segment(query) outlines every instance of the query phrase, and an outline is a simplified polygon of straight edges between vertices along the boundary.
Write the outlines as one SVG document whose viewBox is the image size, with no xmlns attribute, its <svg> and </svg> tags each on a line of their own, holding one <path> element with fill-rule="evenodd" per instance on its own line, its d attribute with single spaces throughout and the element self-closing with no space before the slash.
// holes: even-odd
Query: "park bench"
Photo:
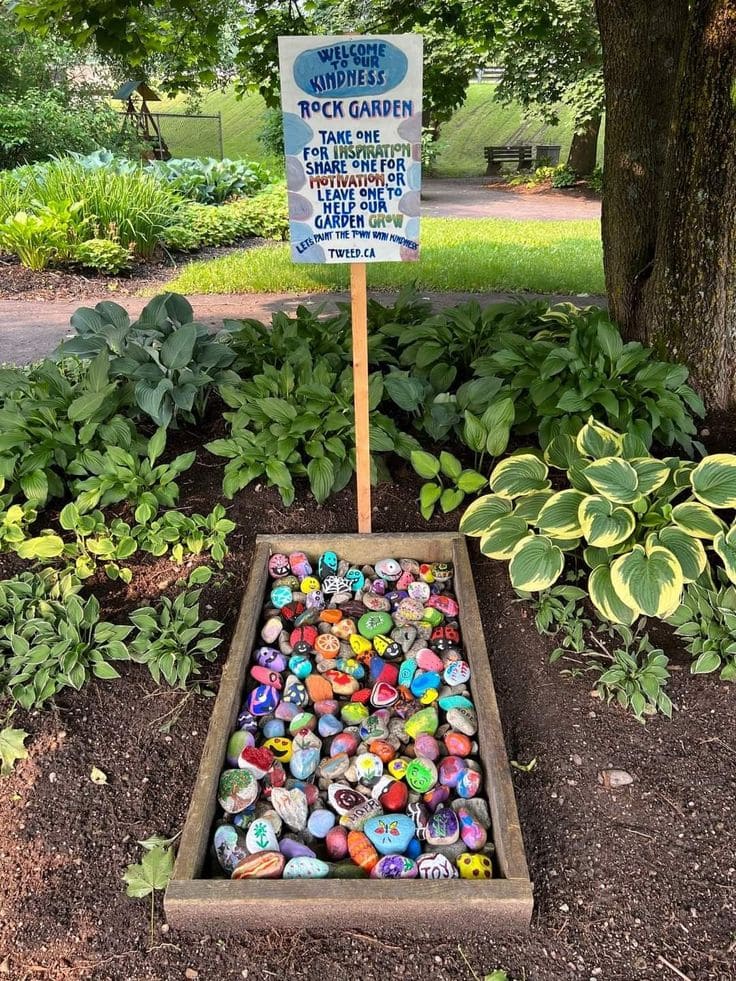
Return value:
<svg viewBox="0 0 736 981">
<path fill-rule="evenodd" d="M 544 164 L 555 166 L 559 163 L 560 149 L 559 145 L 510 144 L 505 146 L 492 146 L 484 148 L 484 155 L 487 162 L 486 177 L 500 174 L 502 164 L 515 162 L 517 171 L 530 170 L 534 167 Z"/>
</svg>

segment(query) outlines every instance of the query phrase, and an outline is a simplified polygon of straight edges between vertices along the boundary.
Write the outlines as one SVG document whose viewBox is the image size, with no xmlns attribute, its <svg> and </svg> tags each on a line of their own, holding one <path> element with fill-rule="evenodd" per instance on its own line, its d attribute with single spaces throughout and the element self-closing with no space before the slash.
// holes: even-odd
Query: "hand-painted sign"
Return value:
<svg viewBox="0 0 736 981">
<path fill-rule="evenodd" d="M 279 37 L 279 50 L 292 260 L 301 263 L 334 263 L 414 260 L 418 258 L 421 163 L 422 38 L 416 35 L 357 36 L 342 35 L 326 37 Z"/>
</svg>

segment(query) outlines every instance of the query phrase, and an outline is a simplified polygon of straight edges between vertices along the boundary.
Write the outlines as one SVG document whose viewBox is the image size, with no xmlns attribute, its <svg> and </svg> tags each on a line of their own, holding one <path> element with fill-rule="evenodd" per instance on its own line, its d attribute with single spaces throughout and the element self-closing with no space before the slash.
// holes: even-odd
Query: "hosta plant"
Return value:
<svg viewBox="0 0 736 981">
<path fill-rule="evenodd" d="M 625 709 L 631 710 L 638 721 L 644 722 L 644 716 L 660 712 L 671 719 L 672 703 L 664 689 L 670 676 L 667 669 L 668 659 L 662 650 L 652 646 L 646 633 L 637 637 L 630 628 L 619 624 L 617 631 L 622 642 L 608 655 L 611 663 L 601 674 L 596 683 L 596 690 L 599 696 L 608 702 L 615 700 Z"/>
<path fill-rule="evenodd" d="M 421 487 L 419 500 L 421 513 L 425 520 L 430 520 L 438 503 L 443 513 L 449 513 L 461 505 L 467 494 L 476 494 L 487 481 L 483 475 L 471 469 L 464 468 L 459 460 L 452 454 L 443 450 L 438 457 L 424 450 L 413 450 L 410 457 L 412 465 L 417 474 L 428 481 Z"/>
<path fill-rule="evenodd" d="M 587 583 L 589 597 L 604 620 L 629 625 L 640 615 L 663 618 L 671 616 L 680 605 L 685 585 L 696 582 L 710 565 L 721 565 L 729 579 L 736 583 L 736 527 L 726 525 L 736 507 L 736 456 L 725 454 L 710 455 L 697 464 L 674 457 L 652 458 L 637 435 L 622 436 L 591 418 L 576 436 L 560 435 L 551 442 L 543 454 L 524 452 L 503 459 L 490 473 L 491 494 L 481 496 L 466 511 L 459 527 L 466 533 L 480 538 L 481 551 L 490 557 L 509 561 L 510 580 L 518 591 L 537 592 L 549 588 L 561 578 L 569 557 L 581 558 L 590 570 Z M 553 491 L 550 469 L 561 472 L 554 482 L 563 489 Z"/>
<path fill-rule="evenodd" d="M 221 565 L 228 552 L 226 538 L 236 527 L 235 522 L 227 518 L 225 508 L 218 503 L 208 515 L 195 513 L 188 515 L 176 510 L 165 511 L 159 516 L 154 516 L 146 505 L 140 505 L 136 512 L 136 519 L 145 522 L 134 527 L 133 533 L 143 550 L 158 557 L 170 553 L 174 562 L 181 564 L 187 556 L 209 552 L 216 565 Z"/>
<path fill-rule="evenodd" d="M 74 534 L 74 540 L 63 545 L 62 557 L 72 564 L 74 573 L 80 579 L 87 579 L 96 572 L 98 565 L 103 564 L 108 577 L 113 580 L 120 579 L 128 584 L 132 578 L 132 571 L 128 568 L 121 568 L 120 563 L 133 555 L 137 549 L 137 544 L 131 533 L 130 526 L 120 518 L 114 518 L 108 525 L 102 512 L 97 510 L 82 514 L 76 503 L 70 502 L 60 511 L 59 520 L 61 528 Z"/>
<path fill-rule="evenodd" d="M 691 583 L 686 587 L 681 604 L 667 621 L 676 628 L 676 634 L 684 639 L 687 651 L 695 658 L 690 671 L 696 675 L 720 671 L 721 679 L 731 681 L 736 680 L 736 589 L 723 570 L 717 569 L 712 573 L 707 570 L 696 583 Z"/>
</svg>

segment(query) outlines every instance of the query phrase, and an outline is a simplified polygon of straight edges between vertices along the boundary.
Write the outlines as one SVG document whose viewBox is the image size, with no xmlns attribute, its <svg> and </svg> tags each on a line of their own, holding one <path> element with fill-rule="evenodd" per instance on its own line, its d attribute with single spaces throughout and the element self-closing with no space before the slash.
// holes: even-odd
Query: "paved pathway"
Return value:
<svg viewBox="0 0 736 981">
<path fill-rule="evenodd" d="M 459 217 L 472 218 L 489 217 L 525 220 L 575 220 L 600 218 L 601 202 L 561 191 L 546 191 L 542 193 L 516 192 L 486 186 L 487 178 L 475 178 L 457 179 L 428 179 L 422 183 L 422 215 L 434 217 Z"/>
<path fill-rule="evenodd" d="M 58 301 L 0 301 L 0 362 L 26 363 L 49 355 L 63 338 L 73 333 L 69 325 L 70 316 L 79 306 L 95 306 L 95 299 L 82 302 Z M 268 323 L 275 311 L 293 312 L 301 303 L 315 309 L 334 310 L 334 303 L 349 299 L 347 293 L 326 293 L 322 294 L 261 294 L 197 295 L 188 297 L 198 320 L 216 329 L 220 328 L 224 319 L 254 318 Z M 425 293 L 437 309 L 472 300 L 484 305 L 513 298 L 513 294 Z M 605 304 L 605 298 L 593 296 L 549 296 L 551 302 L 569 301 L 578 305 Z M 148 300 L 138 297 L 120 297 L 118 302 L 135 317 Z M 370 293 L 383 303 L 388 303 L 397 294 Z M 525 294 L 531 298 L 540 298 L 538 294 Z"/>
</svg>

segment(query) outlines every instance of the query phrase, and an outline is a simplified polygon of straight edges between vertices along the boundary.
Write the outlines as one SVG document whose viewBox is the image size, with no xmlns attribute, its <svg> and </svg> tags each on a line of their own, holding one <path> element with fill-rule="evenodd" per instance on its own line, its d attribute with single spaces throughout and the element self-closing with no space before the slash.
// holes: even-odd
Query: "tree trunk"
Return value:
<svg viewBox="0 0 736 981">
<path fill-rule="evenodd" d="M 655 259 L 651 278 L 645 287 L 643 310 L 649 338 L 662 351 L 691 365 L 694 380 L 710 408 L 728 409 L 736 399 L 736 88 L 736 9 L 732 0 L 695 0 L 682 57 L 662 189 Z"/>
<path fill-rule="evenodd" d="M 651 274 L 658 231 L 659 199 L 679 63 L 688 17 L 688 0 L 595 0 L 603 49 L 606 102 L 606 127 L 602 221 L 605 275 L 611 314 L 628 339 L 647 337 L 641 310 L 642 288 Z"/>
<path fill-rule="evenodd" d="M 580 176 L 587 176 L 592 173 L 596 165 L 598 140 L 601 124 L 601 117 L 597 116 L 582 123 L 573 136 L 567 161 L 567 166 Z"/>
</svg>

